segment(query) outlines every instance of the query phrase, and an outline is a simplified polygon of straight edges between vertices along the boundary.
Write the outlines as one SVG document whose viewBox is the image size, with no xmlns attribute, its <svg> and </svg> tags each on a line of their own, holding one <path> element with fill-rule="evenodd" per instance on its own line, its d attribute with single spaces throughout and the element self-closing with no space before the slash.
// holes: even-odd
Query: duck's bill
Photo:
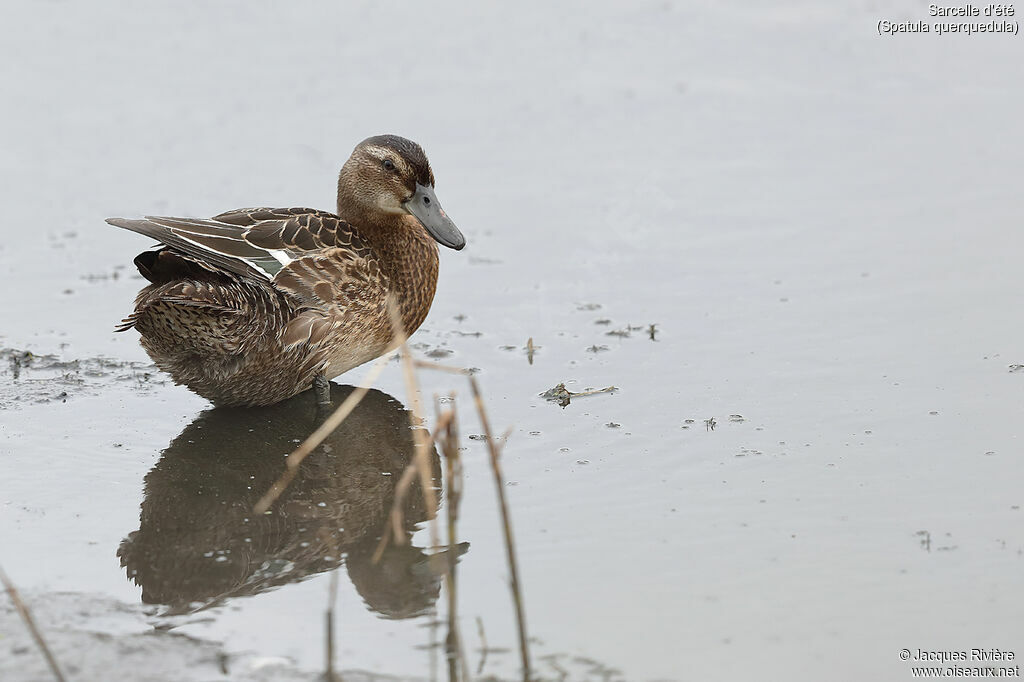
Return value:
<svg viewBox="0 0 1024 682">
<path fill-rule="evenodd" d="M 465 238 L 445 212 L 437 199 L 433 188 L 417 183 L 416 190 L 413 196 L 403 204 L 406 210 L 420 221 L 427 231 L 436 241 L 445 246 L 460 251 L 465 245 Z"/>
</svg>

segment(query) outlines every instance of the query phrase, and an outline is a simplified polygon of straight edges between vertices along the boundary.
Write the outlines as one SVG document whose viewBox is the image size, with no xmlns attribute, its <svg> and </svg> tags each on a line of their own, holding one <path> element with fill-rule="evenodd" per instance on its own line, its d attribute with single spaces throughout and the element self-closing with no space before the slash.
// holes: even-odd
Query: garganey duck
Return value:
<svg viewBox="0 0 1024 682">
<path fill-rule="evenodd" d="M 405 333 L 412 334 L 426 318 L 435 292 L 438 270 L 438 243 L 459 251 L 466 241 L 435 197 L 433 172 L 420 145 L 392 134 L 368 138 L 359 144 L 341 170 L 338 181 L 337 214 L 306 208 L 251 208 L 229 211 L 208 219 L 149 217 L 142 219 L 109 218 L 106 222 L 154 238 L 164 246 L 141 254 L 133 261 L 150 284 L 138 293 L 134 311 L 117 330 L 138 329 L 142 345 L 156 365 L 175 380 L 218 405 L 270 405 L 314 386 L 321 402 L 329 401 L 328 380 L 383 354 L 395 345 L 387 300 L 393 294 Z"/>
</svg>

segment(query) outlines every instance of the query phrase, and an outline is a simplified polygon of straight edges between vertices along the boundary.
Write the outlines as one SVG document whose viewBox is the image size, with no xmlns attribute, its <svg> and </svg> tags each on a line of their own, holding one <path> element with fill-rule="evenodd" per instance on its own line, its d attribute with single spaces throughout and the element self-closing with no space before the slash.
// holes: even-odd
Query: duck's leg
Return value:
<svg viewBox="0 0 1024 682">
<path fill-rule="evenodd" d="M 329 406 L 331 402 L 330 397 L 330 391 L 329 382 L 324 374 L 320 373 L 315 376 L 312 384 L 317 400 L 318 405 L 322 407 Z"/>
</svg>

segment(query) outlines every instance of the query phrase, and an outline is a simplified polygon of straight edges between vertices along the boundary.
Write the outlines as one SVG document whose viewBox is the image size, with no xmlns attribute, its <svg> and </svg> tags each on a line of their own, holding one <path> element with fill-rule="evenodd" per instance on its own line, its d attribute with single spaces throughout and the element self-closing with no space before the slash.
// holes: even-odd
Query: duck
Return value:
<svg viewBox="0 0 1024 682">
<path fill-rule="evenodd" d="M 228 211 L 207 219 L 148 216 L 140 219 L 108 218 L 107 223 L 155 239 L 161 246 L 139 254 L 133 262 L 148 283 L 137 295 L 133 312 L 118 325 L 115 331 L 137 330 L 142 347 L 160 370 L 215 405 L 258 407 L 276 403 L 313 388 L 321 405 L 330 404 L 329 380 L 384 354 L 402 342 L 392 323 L 389 300 L 394 300 L 403 333 L 410 336 L 424 322 L 434 298 L 439 270 L 439 244 L 458 251 L 465 247 L 465 238 L 436 198 L 434 173 L 420 144 L 396 135 L 377 135 L 358 143 L 337 177 L 337 213 L 308 208 L 245 208 Z"/>
</svg>

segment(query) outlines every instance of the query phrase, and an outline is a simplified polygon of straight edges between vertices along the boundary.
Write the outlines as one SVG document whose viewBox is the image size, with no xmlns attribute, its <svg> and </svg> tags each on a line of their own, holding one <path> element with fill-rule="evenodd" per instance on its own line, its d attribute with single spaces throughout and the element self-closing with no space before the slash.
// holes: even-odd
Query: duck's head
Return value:
<svg viewBox="0 0 1024 682">
<path fill-rule="evenodd" d="M 396 135 L 381 135 L 368 138 L 359 144 L 341 170 L 338 185 L 338 209 L 343 218 L 358 216 L 373 220 L 374 216 L 408 214 L 416 218 L 433 238 L 442 245 L 458 250 L 465 246 L 465 238 L 442 208 L 435 194 L 433 173 L 423 149 L 416 143 Z"/>
</svg>

